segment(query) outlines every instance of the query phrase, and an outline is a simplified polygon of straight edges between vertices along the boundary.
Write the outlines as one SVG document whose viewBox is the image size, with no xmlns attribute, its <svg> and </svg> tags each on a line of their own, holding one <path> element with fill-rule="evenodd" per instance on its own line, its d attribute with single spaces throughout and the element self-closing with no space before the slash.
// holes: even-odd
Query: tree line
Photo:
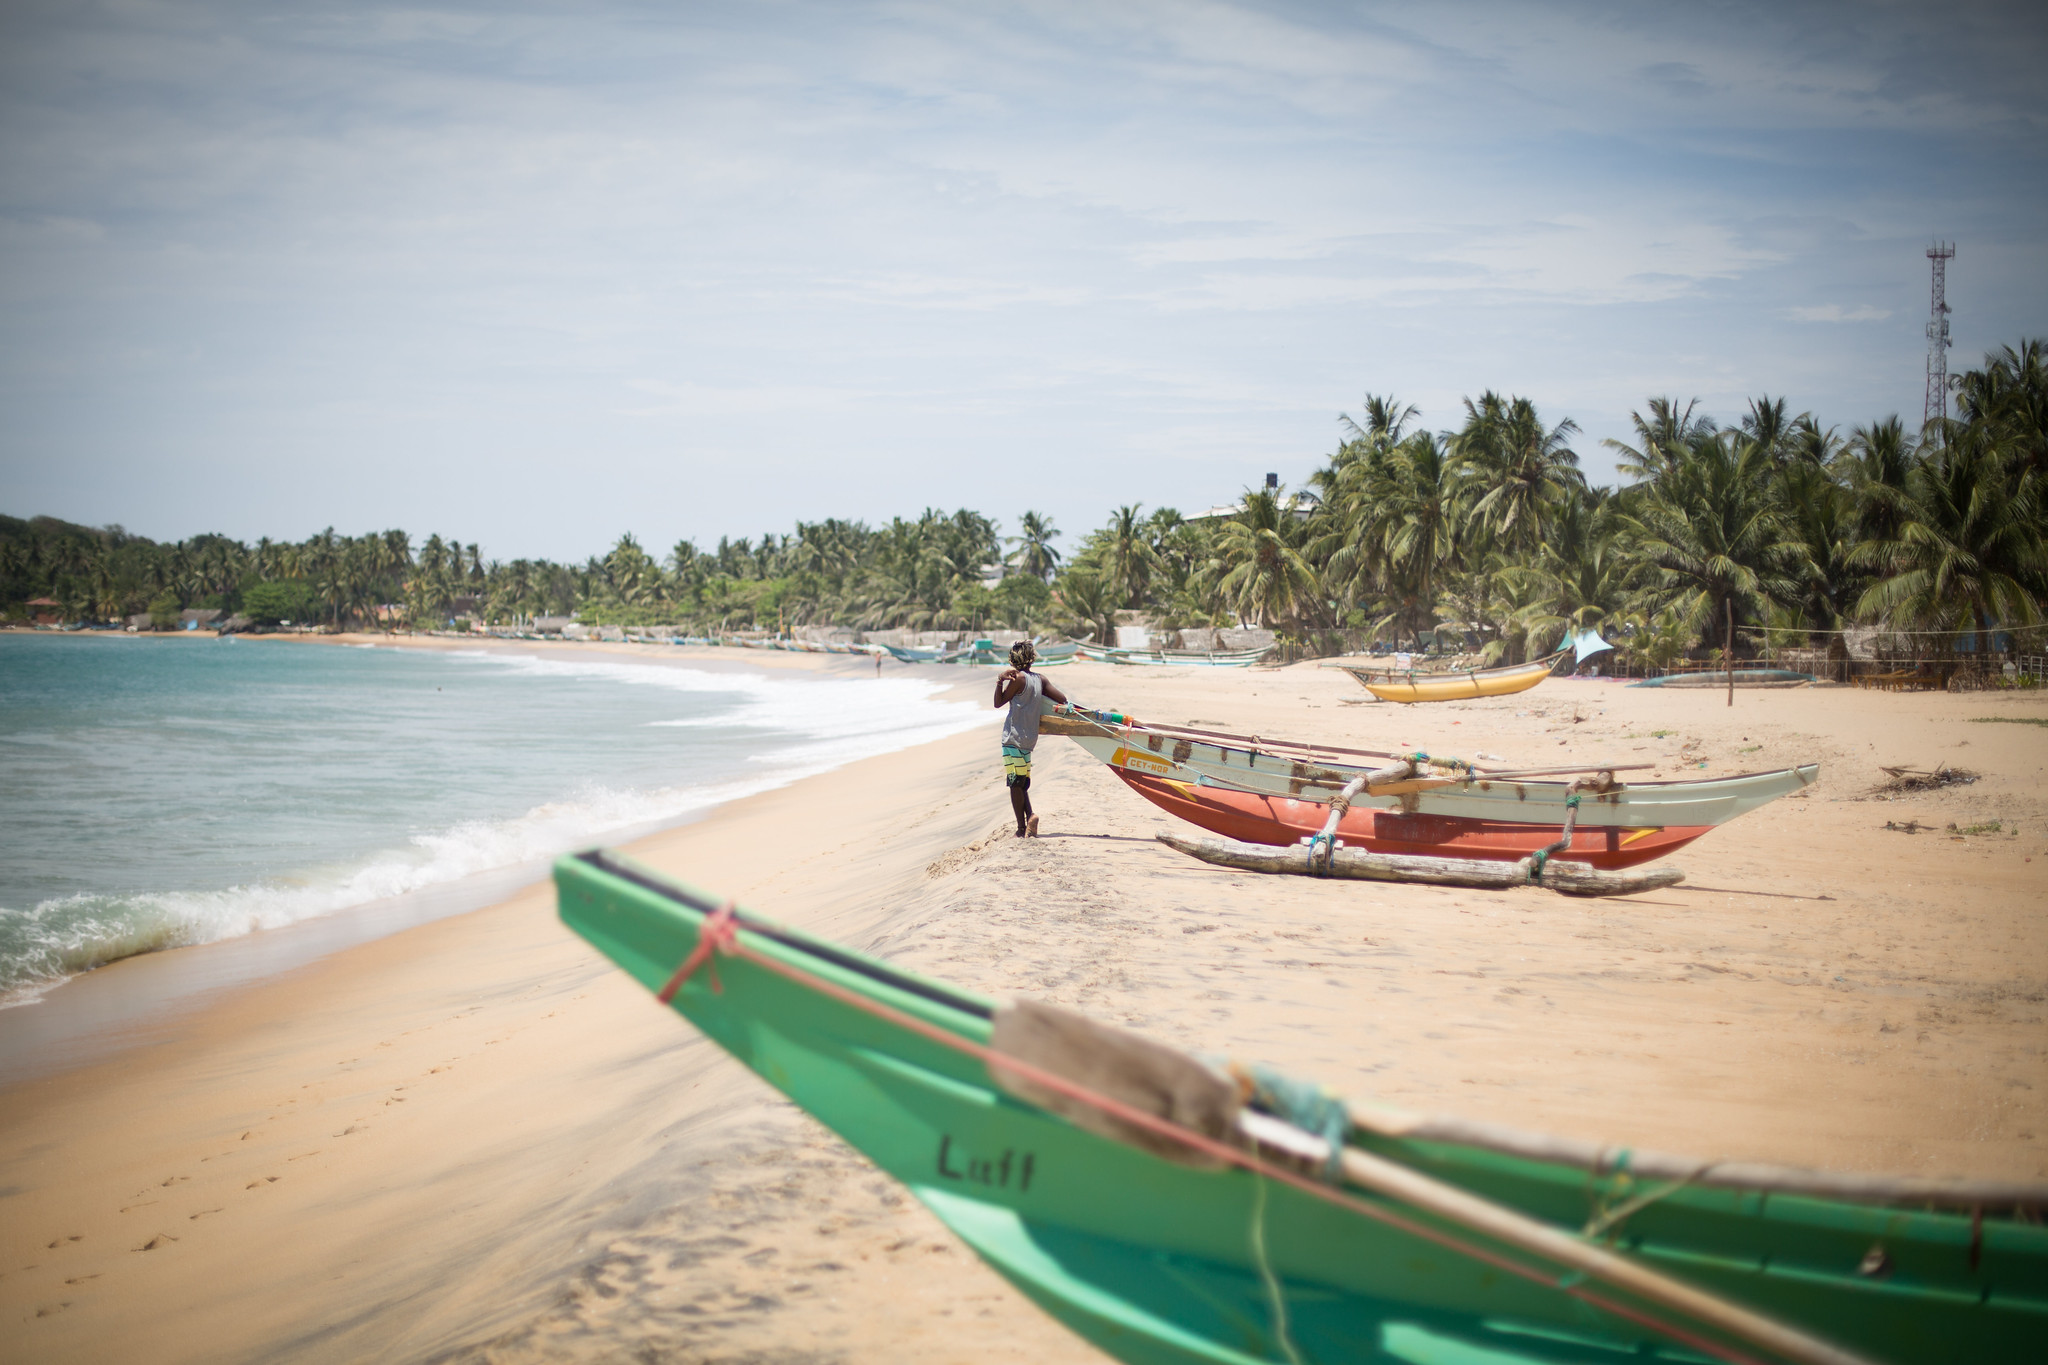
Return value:
<svg viewBox="0 0 2048 1365">
<path fill-rule="evenodd" d="M 506 626 L 552 614 L 605 624 L 676 626 L 694 633 L 807 627 L 1060 631 L 1103 640 L 1135 613 L 1160 630 L 1263 624 L 1313 652 L 1360 644 L 1474 650 L 1507 662 L 1541 654 L 1571 629 L 1600 629 L 1645 663 L 1661 665 L 1725 642 L 1834 640 L 1844 628 L 1870 624 L 1950 644 L 1988 630 L 2039 632 L 2048 591 L 2048 352 L 2034 339 L 1995 352 L 1957 382 L 1955 415 L 1913 432 L 1895 417 L 1841 431 L 1766 395 L 1726 426 L 1678 399 L 1649 399 L 1628 441 L 1611 441 L 1624 482 L 1614 490 L 1587 483 L 1569 419 L 1549 423 L 1528 398 L 1487 392 L 1466 401 L 1457 427 L 1429 431 L 1413 406 L 1372 395 L 1301 490 L 1253 489 L 1226 515 L 1186 517 L 1171 508 L 1119 507 L 1066 556 L 1050 519 L 1026 511 L 1012 536 L 981 512 L 932 510 L 880 526 L 830 519 L 704 548 L 683 540 L 658 557 L 629 535 L 581 564 L 483 558 L 476 543 L 399 531 L 249 545 L 214 534 L 172 544 L 45 519 L 0 518 L 0 603 L 17 619 L 42 598 L 67 620 L 174 617 L 180 607 L 215 607 L 259 621 L 317 621 L 333 626 L 437 627 L 463 617 Z"/>
</svg>

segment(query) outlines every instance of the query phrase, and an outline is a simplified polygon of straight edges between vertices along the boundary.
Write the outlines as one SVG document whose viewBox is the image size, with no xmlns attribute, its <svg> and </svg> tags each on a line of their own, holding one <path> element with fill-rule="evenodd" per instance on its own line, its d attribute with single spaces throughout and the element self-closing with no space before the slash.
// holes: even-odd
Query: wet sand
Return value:
<svg viewBox="0 0 2048 1365">
<path fill-rule="evenodd" d="M 1882 694 L 1835 688 L 1685 694 L 1558 679 L 1519 697 L 1406 709 L 1375 703 L 1334 670 L 1154 670 L 1076 664 L 1048 675 L 1085 700 L 1162 720 L 1510 760 L 1652 762 L 1668 777 L 1822 762 L 1819 786 L 1747 816 L 1673 856 L 1688 882 L 1638 897 L 1585 903 L 1533 888 L 1500 893 L 1257 877 L 1196 864 L 1152 840 L 1174 824 L 1061 739 L 1041 744 L 1033 789 L 1047 838 L 1011 839 L 990 733 L 946 739 L 746 800 L 633 847 L 642 860 L 771 915 L 983 991 L 1044 997 L 1180 1044 L 1269 1061 L 1362 1098 L 1683 1153 L 1901 1173 L 2048 1178 L 2044 872 L 2048 872 L 2048 726 L 1997 722 L 2048 717 L 2040 696 Z M 546 886 L 494 907 L 402 932 L 218 997 L 122 1056 L 0 1091 L 0 1360 L 1089 1361 L 1100 1359 L 987 1272 L 905 1193 L 613 971 L 556 923 Z M 1975 769 L 1977 782 L 1881 800 L 1882 764 Z"/>
</svg>

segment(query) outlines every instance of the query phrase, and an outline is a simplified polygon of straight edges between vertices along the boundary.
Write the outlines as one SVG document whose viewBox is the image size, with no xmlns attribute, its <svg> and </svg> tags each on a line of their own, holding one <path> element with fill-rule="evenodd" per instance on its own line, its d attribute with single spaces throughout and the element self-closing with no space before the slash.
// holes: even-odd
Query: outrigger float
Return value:
<svg viewBox="0 0 2048 1365">
<path fill-rule="evenodd" d="M 1355 1105 L 1258 1067 L 1200 1060 L 1066 1011 L 1024 1000 L 1002 1004 L 797 932 L 671 882 L 610 852 L 563 858 L 554 867 L 562 919 L 679 1014 L 892 1175 L 994 1269 L 1065 1326 L 1128 1365 L 1631 1365 L 1708 1361 L 1844 1365 L 2037 1359 L 2048 1324 L 2048 1188 L 2039 1185 L 1897 1179 L 1694 1160 Z"/>
<path fill-rule="evenodd" d="M 1701 780 L 1630 782 L 1621 776 L 1648 766 L 1614 764 L 1493 771 L 1456 759 L 1326 746 L 1137 721 L 1121 714 L 1066 706 L 1041 716 L 1041 732 L 1070 737 L 1147 801 L 1192 824 L 1244 844 L 1285 846 L 1320 836 L 1377 854 L 1521 861 L 1557 843 L 1562 829 L 1570 841 L 1544 856 L 1606 870 L 1623 869 L 1667 855 L 1736 817 L 1818 781 L 1818 764 Z M 1325 835 L 1335 797 L 1356 782 L 1333 831 Z"/>
</svg>

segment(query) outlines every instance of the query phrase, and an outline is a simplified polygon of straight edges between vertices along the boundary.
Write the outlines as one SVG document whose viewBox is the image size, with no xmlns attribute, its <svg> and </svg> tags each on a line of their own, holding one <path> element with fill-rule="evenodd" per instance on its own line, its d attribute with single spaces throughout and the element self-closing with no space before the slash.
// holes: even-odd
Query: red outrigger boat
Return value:
<svg viewBox="0 0 2048 1365">
<path fill-rule="evenodd" d="M 1335 831 L 1342 843 L 1378 853 L 1516 861 L 1557 842 L 1560 826 L 1352 806 Z M 1141 796 L 1172 815 L 1228 838 L 1261 845 L 1291 845 L 1318 833 L 1328 818 L 1330 804 L 1189 783 L 1113 768 L 1115 774 Z M 1612 871 L 1662 858 L 1712 830 L 1712 825 L 1625 827 L 1579 825 L 1569 846 L 1550 855 Z"/>
</svg>

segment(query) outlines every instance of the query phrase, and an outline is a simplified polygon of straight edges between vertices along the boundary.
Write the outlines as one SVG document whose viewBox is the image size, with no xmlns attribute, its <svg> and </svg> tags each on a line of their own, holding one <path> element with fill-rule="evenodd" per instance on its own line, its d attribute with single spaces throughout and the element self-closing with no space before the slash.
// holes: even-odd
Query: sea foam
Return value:
<svg viewBox="0 0 2048 1365">
<path fill-rule="evenodd" d="M 776 677 L 665 665 L 462 651 L 440 657 L 505 679 L 542 678 L 573 684 L 586 705 L 603 707 L 614 686 L 689 694 L 723 694 L 718 714 L 638 721 L 638 725 L 700 729 L 743 741 L 744 761 L 738 770 L 715 781 L 634 787 L 585 782 L 509 818 L 462 818 L 359 857 L 321 866 L 280 869 L 242 884 L 207 890 L 163 890 L 54 897 L 25 910 L 0 907 L 0 1007 L 31 1002 L 71 975 L 138 953 L 208 943 L 336 914 L 492 871 L 533 864 L 594 842 L 627 840 L 719 805 L 865 758 L 991 724 L 990 709 L 938 699 L 946 685 L 911 679 Z"/>
</svg>

